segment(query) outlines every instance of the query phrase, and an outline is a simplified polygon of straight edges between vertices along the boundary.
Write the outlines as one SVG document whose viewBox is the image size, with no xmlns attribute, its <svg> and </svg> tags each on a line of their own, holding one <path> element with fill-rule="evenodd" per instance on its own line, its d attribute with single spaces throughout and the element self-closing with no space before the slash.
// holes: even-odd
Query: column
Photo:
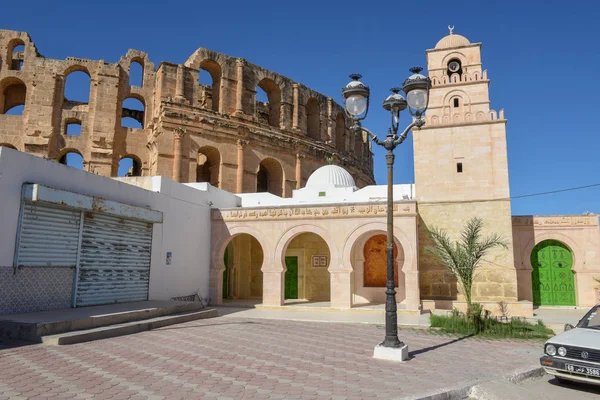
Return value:
<svg viewBox="0 0 600 400">
<path fill-rule="evenodd" d="M 333 99 L 328 97 L 327 102 L 328 106 L 327 121 L 327 131 L 328 141 L 332 141 L 333 139 L 333 121 L 332 117 L 333 103 Z"/>
<path fill-rule="evenodd" d="M 293 83 L 293 114 L 292 129 L 300 129 L 298 128 L 299 120 L 299 86 L 297 83 Z"/>
<path fill-rule="evenodd" d="M 296 185 L 296 189 L 301 189 L 302 179 L 302 160 L 305 156 L 297 152 L 296 157 L 296 166 L 295 173 Z"/>
<path fill-rule="evenodd" d="M 237 72 L 236 77 L 237 81 L 236 98 L 236 107 L 235 114 L 242 114 L 243 112 L 243 67 L 245 63 L 245 60 L 239 57 L 236 61 L 236 70 Z"/>
<path fill-rule="evenodd" d="M 236 186 L 236 193 L 242 193 L 243 191 L 244 165 L 244 149 L 249 142 L 242 140 L 237 140 L 237 163 Z"/>
<path fill-rule="evenodd" d="M 176 83 L 176 90 L 175 97 L 177 100 L 181 101 L 185 100 L 184 91 L 184 66 L 180 63 L 177 68 Z"/>
<path fill-rule="evenodd" d="M 183 148 L 183 139 L 186 133 L 186 130 L 182 128 L 177 128 L 174 132 L 174 150 L 173 173 L 173 180 L 178 181 L 176 182 L 181 182 L 181 171 Z"/>
<path fill-rule="evenodd" d="M 331 292 L 330 296 L 331 300 L 331 307 L 334 308 L 348 309 L 352 307 L 352 270 L 345 270 L 336 270 L 330 271 L 330 280 L 331 284 L 330 288 Z"/>
<path fill-rule="evenodd" d="M 263 270 L 263 305 L 268 306 L 280 306 L 284 305 L 284 272 L 280 269 L 276 270 L 272 269 Z"/>
</svg>

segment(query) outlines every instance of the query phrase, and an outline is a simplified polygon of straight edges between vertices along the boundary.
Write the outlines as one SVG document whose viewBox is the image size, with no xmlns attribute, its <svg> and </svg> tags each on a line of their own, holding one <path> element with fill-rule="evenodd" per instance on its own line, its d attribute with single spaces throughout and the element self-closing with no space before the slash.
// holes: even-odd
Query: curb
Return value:
<svg viewBox="0 0 600 400">
<path fill-rule="evenodd" d="M 410 397 L 402 398 L 408 400 L 461 400 L 469 397 L 475 387 L 484 383 L 492 381 L 506 381 L 517 384 L 529 379 L 543 376 L 546 373 L 542 367 L 531 367 L 529 368 L 515 372 L 502 378 L 478 382 L 468 386 L 449 389 L 436 392 L 423 396 L 418 395 Z"/>
</svg>

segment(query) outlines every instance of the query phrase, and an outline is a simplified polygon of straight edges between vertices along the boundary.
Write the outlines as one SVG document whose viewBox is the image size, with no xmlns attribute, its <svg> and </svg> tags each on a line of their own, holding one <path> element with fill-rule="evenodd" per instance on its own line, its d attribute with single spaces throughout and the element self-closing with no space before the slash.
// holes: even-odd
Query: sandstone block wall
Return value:
<svg viewBox="0 0 600 400">
<path fill-rule="evenodd" d="M 27 33 L 0 29 L 0 144 L 50 159 L 59 160 L 67 153 L 74 152 L 83 156 L 85 170 L 107 176 L 116 176 L 120 160 L 129 156 L 136 162 L 141 175 L 161 175 L 185 182 L 208 180 L 220 188 L 234 192 L 255 192 L 262 178 L 269 180 L 269 191 L 284 196 L 291 196 L 291 190 L 302 186 L 309 175 L 332 155 L 353 175 L 359 187 L 374 183 L 372 153 L 368 142 L 350 134 L 343 108 L 331 99 L 301 84 L 241 59 L 200 48 L 182 65 L 163 62 L 156 69 L 146 53 L 131 49 L 117 63 L 68 57 L 64 60 L 49 59 L 41 55 Z M 90 95 L 88 102 L 67 100 L 64 96 L 68 75 L 80 70 L 90 77 Z M 130 83 L 131 63 L 139 63 L 144 68 L 141 87 Z M 141 123 L 142 129 L 121 127 L 121 117 L 132 117 Z M 122 105 L 127 98 L 138 99 L 143 105 L 143 111 L 128 109 Z M 81 124 L 81 135 L 67 135 L 67 124 Z M 23 115 L 5 115 L 14 105 L 24 105 Z M 268 102 L 256 101 L 259 88 L 267 92 Z M 200 73 L 212 78 L 212 85 L 200 83 Z M 262 167 L 264 177 L 257 178 Z"/>
</svg>

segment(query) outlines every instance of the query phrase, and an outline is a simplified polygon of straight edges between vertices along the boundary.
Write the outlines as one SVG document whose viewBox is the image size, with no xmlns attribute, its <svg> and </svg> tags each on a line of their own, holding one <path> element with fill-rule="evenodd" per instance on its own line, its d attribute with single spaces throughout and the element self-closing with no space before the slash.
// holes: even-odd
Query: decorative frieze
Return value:
<svg viewBox="0 0 600 400">
<path fill-rule="evenodd" d="M 570 227 L 593 226 L 598 226 L 598 215 L 581 215 L 577 216 L 513 216 L 512 218 L 513 226 L 528 226 L 551 227 Z"/>
<path fill-rule="evenodd" d="M 384 217 L 388 207 L 384 204 L 367 204 L 363 205 L 357 204 L 352 205 L 336 206 L 321 206 L 317 205 L 309 206 L 284 206 L 269 208 L 247 208 L 224 210 L 213 210 L 213 219 L 226 221 L 273 220 L 327 218 L 341 218 L 372 217 L 377 216 Z M 416 213 L 415 203 L 396 203 L 393 207 L 393 216 L 414 216 Z"/>
</svg>

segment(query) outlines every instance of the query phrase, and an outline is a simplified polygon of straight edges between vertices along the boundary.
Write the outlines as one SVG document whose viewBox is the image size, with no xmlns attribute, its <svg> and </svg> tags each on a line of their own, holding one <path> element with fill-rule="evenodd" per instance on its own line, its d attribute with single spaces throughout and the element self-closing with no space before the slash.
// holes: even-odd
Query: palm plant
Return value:
<svg viewBox="0 0 600 400">
<path fill-rule="evenodd" d="M 479 267 L 484 256 L 491 250 L 497 247 L 508 248 L 508 243 L 503 237 L 494 233 L 482 238 L 483 221 L 481 218 L 475 217 L 468 221 L 466 226 L 462 230 L 460 239 L 453 242 L 448 233 L 438 228 L 433 227 L 427 231 L 433 242 L 433 246 L 427 246 L 426 251 L 435 256 L 452 274 L 457 280 L 463 291 L 467 304 L 467 315 L 471 315 L 472 303 L 472 287 L 475 277 L 475 271 Z"/>
</svg>

